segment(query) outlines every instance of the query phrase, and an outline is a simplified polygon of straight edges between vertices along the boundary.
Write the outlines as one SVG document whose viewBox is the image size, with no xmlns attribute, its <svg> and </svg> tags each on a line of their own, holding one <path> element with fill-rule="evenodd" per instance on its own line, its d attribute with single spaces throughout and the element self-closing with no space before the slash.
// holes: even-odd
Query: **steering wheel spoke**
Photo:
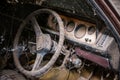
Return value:
<svg viewBox="0 0 120 80">
<path fill-rule="evenodd" d="M 34 26 L 34 31 L 35 29 L 36 36 L 39 36 L 43 34 L 41 29 L 40 28 L 40 27 L 36 18 L 34 17 L 36 16 L 32 16 L 30 20 L 33 26 Z"/>
<path fill-rule="evenodd" d="M 33 66 L 32 71 L 38 70 L 40 67 L 40 65 L 43 59 L 44 55 L 43 55 L 39 53 L 36 55 L 36 58 Z"/>
</svg>

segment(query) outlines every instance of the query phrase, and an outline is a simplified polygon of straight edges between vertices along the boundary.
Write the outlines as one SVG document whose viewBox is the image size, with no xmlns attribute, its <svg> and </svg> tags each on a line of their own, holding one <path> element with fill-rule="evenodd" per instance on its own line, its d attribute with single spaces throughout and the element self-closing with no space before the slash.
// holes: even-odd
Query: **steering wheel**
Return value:
<svg viewBox="0 0 120 80">
<path fill-rule="evenodd" d="M 64 26 L 62 20 L 58 14 L 54 11 L 49 9 L 40 9 L 38 10 L 37 10 L 33 12 L 29 15 L 24 20 L 21 24 L 16 34 L 13 45 L 14 49 L 13 54 L 14 61 L 16 66 L 19 70 L 19 71 L 28 76 L 40 76 L 42 75 L 51 68 L 57 59 L 59 55 L 63 45 L 64 39 Z M 34 28 L 36 39 L 36 58 L 32 68 L 33 69 L 29 71 L 29 70 L 24 69 L 20 62 L 18 55 L 20 54 L 19 51 L 18 47 L 19 43 L 19 40 L 22 32 L 26 26 L 25 25 L 29 22 L 31 22 L 33 28 Z M 44 34 L 41 29 L 35 16 L 38 15 L 42 14 L 40 13 L 45 14 L 43 13 L 47 14 L 46 13 L 54 16 L 56 19 L 58 23 L 59 27 L 59 40 L 56 47 L 57 47 L 55 51 L 55 52 L 52 57 L 47 64 L 42 67 L 40 67 L 41 63 L 41 62 L 43 59 L 43 58 L 45 55 L 46 54 L 50 51 L 53 43 L 52 42 L 51 38 L 49 34 Z"/>
</svg>

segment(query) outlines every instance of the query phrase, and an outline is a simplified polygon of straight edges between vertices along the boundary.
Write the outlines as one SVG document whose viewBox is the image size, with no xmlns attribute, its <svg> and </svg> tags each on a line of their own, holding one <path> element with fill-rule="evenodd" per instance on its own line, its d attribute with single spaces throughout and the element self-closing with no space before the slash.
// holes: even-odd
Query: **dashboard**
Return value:
<svg viewBox="0 0 120 80">
<path fill-rule="evenodd" d="M 66 40 L 67 39 L 71 41 L 75 42 L 86 47 L 87 49 L 88 47 L 91 51 L 91 49 L 95 49 L 97 53 L 98 52 L 103 52 L 107 50 L 107 49 L 111 44 L 114 40 L 113 37 L 109 36 L 109 30 L 105 28 L 105 25 L 101 30 L 96 26 L 97 25 L 89 22 L 74 18 L 69 17 L 62 15 L 59 16 L 63 19 L 62 20 L 64 25 L 65 33 Z M 47 25 L 49 25 L 49 28 L 56 32 L 59 32 L 59 27 L 56 19 L 51 15 L 48 17 L 48 21 Z M 101 27 L 103 27 L 102 25 Z"/>
<path fill-rule="evenodd" d="M 86 22 L 76 19 L 63 16 L 61 16 L 62 20 L 64 24 L 65 33 L 65 37 L 66 37 L 71 40 L 73 40 L 77 42 L 80 42 L 90 44 L 94 44 L 96 41 L 96 28 L 95 24 L 93 24 Z M 59 29 L 56 19 L 52 16 L 50 15 L 48 19 L 48 24 L 50 27 L 51 28 L 56 31 L 59 31 Z"/>
</svg>

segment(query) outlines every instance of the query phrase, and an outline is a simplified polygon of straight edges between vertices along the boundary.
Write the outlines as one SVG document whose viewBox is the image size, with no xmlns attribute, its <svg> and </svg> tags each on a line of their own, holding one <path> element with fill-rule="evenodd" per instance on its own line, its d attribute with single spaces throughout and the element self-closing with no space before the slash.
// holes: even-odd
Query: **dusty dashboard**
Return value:
<svg viewBox="0 0 120 80">
<path fill-rule="evenodd" d="M 94 44 L 95 43 L 96 35 L 96 28 L 94 24 L 92 24 L 82 21 L 76 19 L 63 16 L 61 16 L 64 24 L 65 30 L 65 37 L 69 39 L 70 40 L 72 40 L 76 42 L 81 42 L 85 44 L 86 43 L 90 44 Z M 48 25 L 55 30 L 58 31 L 59 28 L 56 22 L 55 23 L 55 18 L 51 16 L 49 16 Z"/>
<path fill-rule="evenodd" d="M 110 36 L 109 31 L 109 30 L 102 26 L 100 26 L 104 28 L 100 29 L 96 26 L 97 25 L 89 22 L 74 18 L 69 17 L 62 15 L 60 15 L 64 24 L 65 34 L 66 39 L 70 40 L 71 41 L 81 45 L 90 50 L 94 49 L 96 53 L 97 52 L 105 52 L 110 45 L 114 42 L 114 38 Z M 50 28 L 54 31 L 52 32 L 59 32 L 59 28 L 56 20 L 51 14 L 48 18 L 48 22 L 47 24 L 49 27 Z"/>
</svg>

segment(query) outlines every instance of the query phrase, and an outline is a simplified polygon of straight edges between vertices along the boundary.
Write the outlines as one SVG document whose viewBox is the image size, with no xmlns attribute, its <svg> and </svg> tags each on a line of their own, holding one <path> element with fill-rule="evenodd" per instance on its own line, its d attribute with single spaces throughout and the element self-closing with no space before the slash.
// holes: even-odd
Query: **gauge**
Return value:
<svg viewBox="0 0 120 80">
<path fill-rule="evenodd" d="M 86 26 L 81 24 L 77 26 L 75 30 L 74 34 L 76 38 L 82 38 L 86 33 Z"/>
<path fill-rule="evenodd" d="M 53 15 L 51 18 L 51 23 L 52 29 L 56 31 L 60 29 L 59 28 L 57 20 Z"/>
<path fill-rule="evenodd" d="M 59 31 L 59 27 L 58 22 L 55 26 L 55 30 L 58 31 Z"/>
<path fill-rule="evenodd" d="M 96 31 L 95 27 L 93 26 L 92 26 L 88 28 L 88 34 L 91 35 Z"/>
<path fill-rule="evenodd" d="M 63 19 L 62 19 L 64 27 L 66 25 L 66 21 Z"/>
<path fill-rule="evenodd" d="M 50 29 L 55 30 L 55 26 L 57 22 L 56 18 L 54 16 L 50 15 L 48 19 L 48 24 L 46 25 L 48 25 Z"/>
<path fill-rule="evenodd" d="M 53 16 L 52 21 L 53 23 L 57 23 L 57 19 L 54 17 Z"/>
<path fill-rule="evenodd" d="M 75 23 L 73 21 L 69 21 L 71 22 L 68 22 L 66 26 L 66 30 L 69 32 L 73 31 L 74 27 L 75 27 Z"/>
</svg>

